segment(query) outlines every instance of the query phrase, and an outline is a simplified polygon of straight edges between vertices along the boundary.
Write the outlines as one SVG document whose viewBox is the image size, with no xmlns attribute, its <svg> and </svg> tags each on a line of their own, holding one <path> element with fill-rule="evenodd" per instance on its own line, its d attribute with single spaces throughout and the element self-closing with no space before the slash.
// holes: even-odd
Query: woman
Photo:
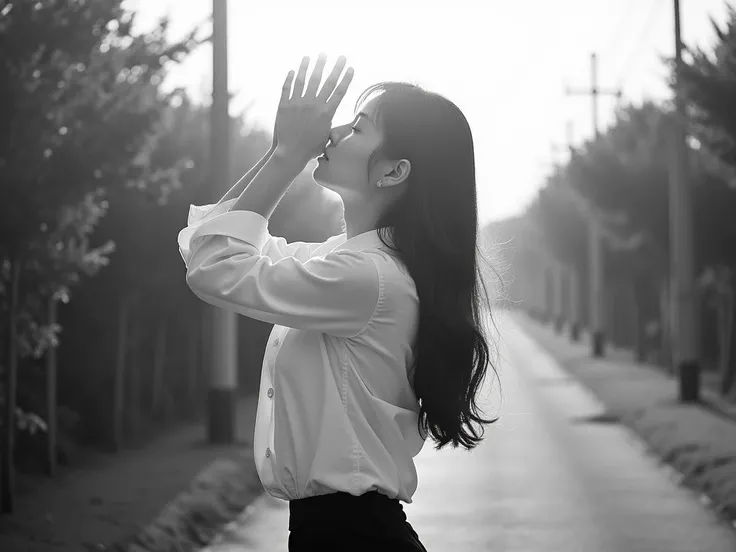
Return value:
<svg viewBox="0 0 736 552">
<path fill-rule="evenodd" d="M 384 83 L 371 87 L 360 97 L 353 122 L 330 129 L 331 120 L 352 79 L 352 67 L 339 79 L 346 61 L 341 57 L 318 93 L 326 58 L 320 56 L 305 88 L 309 57 L 303 59 L 295 79 L 293 70 L 286 76 L 278 109 L 272 149 L 215 206 L 191 207 L 188 225 L 179 235 L 180 250 L 187 266 L 187 282 L 197 296 L 209 303 L 274 325 L 263 361 L 253 452 L 259 476 L 269 494 L 290 501 L 289 550 L 413 551 L 425 550 L 403 512 L 402 501 L 410 504 L 418 482 L 413 460 L 430 433 L 440 449 L 448 444 L 471 449 L 482 440 L 483 425 L 496 421 L 482 418 L 476 400 L 490 355 L 483 331 L 480 286 L 488 299 L 477 265 L 477 219 L 473 145 L 469 125 L 460 110 L 447 99 L 405 83 Z M 318 155 L 314 181 L 342 196 L 345 213 L 345 232 L 322 243 L 290 243 L 268 234 L 267 221 L 293 179 Z"/>
</svg>

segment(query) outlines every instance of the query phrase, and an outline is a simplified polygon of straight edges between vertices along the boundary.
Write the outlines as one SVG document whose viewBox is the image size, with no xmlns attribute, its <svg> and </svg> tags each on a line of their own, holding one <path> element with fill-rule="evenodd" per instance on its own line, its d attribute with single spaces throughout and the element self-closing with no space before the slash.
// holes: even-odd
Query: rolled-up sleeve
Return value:
<svg viewBox="0 0 736 552">
<path fill-rule="evenodd" d="M 276 261 L 260 253 L 270 238 L 267 229 L 267 220 L 257 213 L 241 210 L 228 212 L 224 208 L 222 213 L 195 220 L 180 232 L 178 239 L 180 251 L 187 267 L 186 281 L 195 294 L 208 303 L 266 322 L 299 329 L 319 331 L 340 337 L 355 337 L 369 324 L 380 301 L 381 290 L 380 275 L 372 258 L 367 254 L 348 250 L 337 251 L 303 260 L 296 256 L 284 256 Z"/>
<path fill-rule="evenodd" d="M 334 235 L 324 242 L 304 242 L 300 241 L 288 242 L 284 237 L 271 236 L 267 231 L 267 237 L 260 249 L 260 254 L 269 257 L 272 261 L 277 261 L 283 258 L 292 256 L 302 261 L 308 260 L 320 246 L 333 242 L 338 243 L 343 235 Z M 186 228 L 181 231 L 179 237 L 179 243 L 182 256 L 188 255 L 188 250 L 182 249 L 182 245 L 186 247 L 190 237 L 201 224 L 215 217 L 228 212 L 237 200 L 236 198 L 223 202 L 219 205 L 211 204 L 199 206 L 195 205 L 190 206 Z"/>
</svg>

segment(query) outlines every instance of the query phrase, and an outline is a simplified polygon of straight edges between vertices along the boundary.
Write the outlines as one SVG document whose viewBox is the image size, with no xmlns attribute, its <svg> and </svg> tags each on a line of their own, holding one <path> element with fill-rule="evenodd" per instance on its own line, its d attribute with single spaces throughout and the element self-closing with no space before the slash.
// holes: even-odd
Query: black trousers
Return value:
<svg viewBox="0 0 736 552">
<path fill-rule="evenodd" d="M 398 499 L 392 499 L 376 491 L 372 491 L 356 497 L 348 493 L 340 492 L 289 501 L 289 552 L 348 552 L 428 552 L 420 542 L 417 534 L 408 522 L 401 503 Z"/>
</svg>

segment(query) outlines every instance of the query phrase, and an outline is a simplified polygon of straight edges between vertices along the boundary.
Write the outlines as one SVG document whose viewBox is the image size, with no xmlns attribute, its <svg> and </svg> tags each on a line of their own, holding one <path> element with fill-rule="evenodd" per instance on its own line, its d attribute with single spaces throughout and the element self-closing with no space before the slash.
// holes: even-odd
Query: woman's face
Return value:
<svg viewBox="0 0 736 552">
<path fill-rule="evenodd" d="M 370 157 L 380 144 L 382 139 L 380 131 L 376 125 L 377 105 L 378 95 L 363 103 L 354 119 L 347 124 L 333 128 L 330 133 L 330 141 L 325 151 L 325 156 L 318 158 L 318 164 L 313 173 L 314 180 L 322 186 L 340 194 L 344 198 L 353 200 L 367 198 L 376 193 L 376 182 L 383 176 L 378 165 L 369 175 L 368 166 Z"/>
</svg>

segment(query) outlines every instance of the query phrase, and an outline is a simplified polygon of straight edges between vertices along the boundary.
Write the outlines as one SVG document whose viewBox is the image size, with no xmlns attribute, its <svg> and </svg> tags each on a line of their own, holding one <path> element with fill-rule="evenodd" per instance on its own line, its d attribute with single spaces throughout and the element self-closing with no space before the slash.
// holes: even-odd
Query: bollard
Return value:
<svg viewBox="0 0 736 552">
<path fill-rule="evenodd" d="M 563 333 L 564 325 L 564 319 L 559 316 L 555 318 L 554 325 L 554 329 L 556 333 L 561 335 Z"/>
<path fill-rule="evenodd" d="M 605 342 L 604 333 L 601 331 L 594 331 L 592 335 L 592 351 L 593 357 L 598 358 L 602 358 L 605 353 Z"/>
<path fill-rule="evenodd" d="M 699 364 L 695 361 L 686 361 L 681 363 L 679 367 L 680 373 L 679 381 L 680 385 L 679 394 L 680 392 L 680 401 L 684 403 L 699 402 L 700 378 L 700 371 Z"/>
<path fill-rule="evenodd" d="M 580 327 L 578 322 L 572 322 L 570 326 L 570 337 L 571 341 L 576 342 L 578 342 L 580 338 Z"/>
</svg>

